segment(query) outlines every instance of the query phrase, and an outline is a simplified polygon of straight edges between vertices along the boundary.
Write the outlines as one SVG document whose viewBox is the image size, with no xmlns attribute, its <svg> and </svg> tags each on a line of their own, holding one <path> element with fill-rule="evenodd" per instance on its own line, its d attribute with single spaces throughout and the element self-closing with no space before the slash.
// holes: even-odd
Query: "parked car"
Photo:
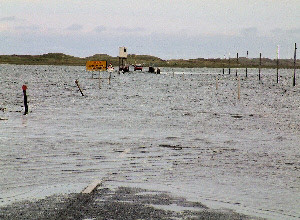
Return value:
<svg viewBox="0 0 300 220">
<path fill-rule="evenodd" d="M 142 72 L 143 66 L 141 64 L 138 64 L 134 65 L 134 71 L 139 70 L 141 70 Z"/>
</svg>

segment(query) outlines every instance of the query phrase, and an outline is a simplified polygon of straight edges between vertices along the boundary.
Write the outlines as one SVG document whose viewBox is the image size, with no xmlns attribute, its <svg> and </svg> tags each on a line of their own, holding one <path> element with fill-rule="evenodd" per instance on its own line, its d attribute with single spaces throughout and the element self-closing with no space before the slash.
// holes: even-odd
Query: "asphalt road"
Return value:
<svg viewBox="0 0 300 220">
<path fill-rule="evenodd" d="M 87 220 L 94 219 L 143 219 L 212 219 L 228 219 L 232 220 L 239 219 L 258 219 L 256 218 L 236 213 L 230 210 L 217 210 L 211 209 L 198 202 L 190 202 L 183 198 L 174 197 L 164 192 L 152 191 L 136 188 L 121 187 L 113 189 L 98 187 L 95 191 L 89 194 L 80 193 L 65 195 L 55 195 L 41 200 L 33 201 L 26 201 L 20 202 L 4 207 L 0 207 L 0 219 L 6 220 L 21 219 L 77 219 Z"/>
</svg>

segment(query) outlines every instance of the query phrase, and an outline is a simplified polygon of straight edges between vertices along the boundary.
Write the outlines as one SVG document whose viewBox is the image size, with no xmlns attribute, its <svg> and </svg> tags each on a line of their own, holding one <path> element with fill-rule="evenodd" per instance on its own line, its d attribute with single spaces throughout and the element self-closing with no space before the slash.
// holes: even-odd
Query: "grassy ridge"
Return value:
<svg viewBox="0 0 300 220">
<path fill-rule="evenodd" d="M 207 59 L 201 58 L 185 60 L 183 59 L 178 59 L 164 60 L 154 56 L 144 55 L 139 55 L 129 54 L 126 62 L 129 64 L 141 63 L 145 66 L 168 67 L 187 67 L 191 68 L 196 67 L 223 68 L 228 68 L 229 66 L 233 68 L 239 67 L 242 68 L 247 67 L 251 68 L 255 68 L 259 67 L 259 58 L 255 58 L 249 59 L 243 57 L 239 58 L 238 63 L 236 59 L 231 59 L 229 64 L 229 59 Z M 106 54 L 96 54 L 89 57 L 81 58 L 63 54 L 64 53 L 47 53 L 49 54 L 37 55 L 0 55 L 0 64 L 8 64 L 31 65 L 68 65 L 85 66 L 86 61 L 91 60 L 107 60 L 108 63 L 112 63 L 114 66 L 118 66 L 119 62 L 118 57 L 113 57 Z M 262 68 L 276 68 L 276 59 L 262 58 Z M 294 61 L 291 59 L 280 59 L 279 64 L 279 68 L 294 68 Z M 296 67 L 300 69 L 300 60 L 297 60 Z"/>
</svg>

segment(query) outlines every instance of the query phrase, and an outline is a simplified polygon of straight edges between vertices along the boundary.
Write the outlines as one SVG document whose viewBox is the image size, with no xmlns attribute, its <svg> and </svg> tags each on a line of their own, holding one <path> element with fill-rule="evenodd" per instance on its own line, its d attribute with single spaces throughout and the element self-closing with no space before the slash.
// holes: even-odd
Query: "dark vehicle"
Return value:
<svg viewBox="0 0 300 220">
<path fill-rule="evenodd" d="M 151 66 L 149 66 L 149 71 L 150 73 L 154 73 L 155 72 L 155 68 Z"/>
<path fill-rule="evenodd" d="M 129 72 L 129 66 L 127 65 L 123 66 L 121 66 L 119 70 L 119 71 L 128 72 Z"/>
</svg>

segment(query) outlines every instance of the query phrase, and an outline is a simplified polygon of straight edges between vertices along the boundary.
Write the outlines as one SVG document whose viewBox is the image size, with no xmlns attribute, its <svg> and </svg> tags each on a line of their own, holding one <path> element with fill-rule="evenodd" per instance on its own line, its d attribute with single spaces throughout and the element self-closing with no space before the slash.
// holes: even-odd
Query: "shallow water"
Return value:
<svg viewBox="0 0 300 220">
<path fill-rule="evenodd" d="M 110 86 L 104 79 L 99 90 L 99 79 L 91 79 L 91 73 L 85 71 L 84 67 L 0 65 L 0 108 L 5 109 L 0 111 L 0 205 L 5 205 L 15 201 L 38 198 L 56 193 L 79 192 L 94 179 L 106 179 L 105 184 L 111 186 L 125 185 L 164 190 L 209 205 L 214 208 L 229 208 L 248 214 L 274 219 L 300 219 L 300 185 L 299 178 L 300 156 L 300 86 L 291 87 L 293 70 L 280 70 L 280 83 L 276 85 L 276 70 L 262 69 L 262 82 L 258 82 L 258 69 L 248 69 L 249 76 L 245 79 L 245 69 L 239 69 L 241 89 L 241 99 L 237 99 L 237 82 L 234 68 L 229 76 L 228 72 L 224 76 L 221 69 L 181 69 L 161 68 L 162 75 L 145 73 L 113 74 Z M 21 87 L 25 82 L 28 88 L 29 114 L 23 115 L 23 95 Z M 85 96 L 81 96 L 75 84 L 75 78 L 79 81 Z M 108 73 L 102 73 L 102 77 L 107 77 Z"/>
</svg>

